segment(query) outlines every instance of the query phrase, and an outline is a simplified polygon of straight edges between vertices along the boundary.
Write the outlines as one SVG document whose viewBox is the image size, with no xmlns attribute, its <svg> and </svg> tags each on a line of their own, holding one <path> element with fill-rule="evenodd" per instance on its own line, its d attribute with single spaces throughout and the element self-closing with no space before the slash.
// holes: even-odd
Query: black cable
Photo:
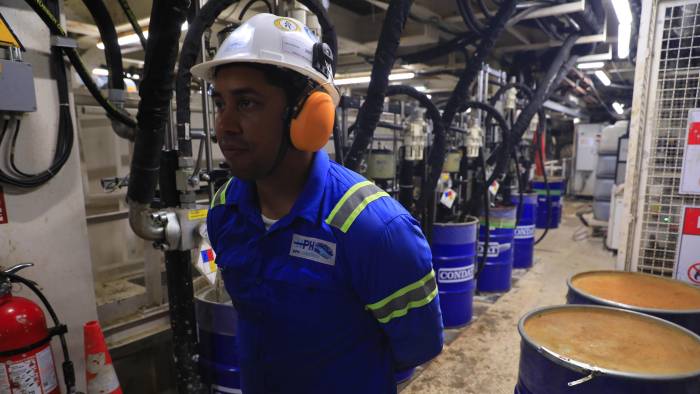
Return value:
<svg viewBox="0 0 700 394">
<path fill-rule="evenodd" d="M 80 57 L 75 48 L 61 47 L 61 49 L 68 58 L 88 90 L 100 106 L 104 108 L 110 118 L 118 121 L 126 125 L 131 128 L 136 128 L 136 121 L 132 118 L 124 111 L 119 109 L 103 96 Z M 48 9 L 42 0 L 24 0 L 38 15 L 47 26 L 52 34 L 67 38 L 67 35 L 54 15 Z"/>
<path fill-rule="evenodd" d="M 128 0 L 118 0 L 119 3 L 124 13 L 132 27 L 135 33 L 138 37 L 144 50 L 146 49 L 147 42 L 145 36 L 141 27 L 138 23 L 138 21 L 132 11 L 127 1 Z"/>
<path fill-rule="evenodd" d="M 484 203 L 485 231 L 485 235 L 482 259 L 478 263 L 475 275 L 475 279 L 478 280 L 485 267 L 488 257 L 488 247 L 490 240 L 490 222 L 489 213 L 490 207 L 489 186 L 486 182 L 486 164 L 483 152 L 483 148 L 479 148 L 479 158 L 481 163 L 482 169 L 483 193 Z"/>
<path fill-rule="evenodd" d="M 480 35 L 484 35 L 486 31 L 486 26 L 477 19 L 471 7 L 470 0 L 456 0 L 458 10 L 464 22 L 471 31 Z"/>
<path fill-rule="evenodd" d="M 240 13 L 238 19 L 242 21 L 244 16 L 251 7 L 253 5 L 257 2 L 261 1 L 264 2 L 268 9 L 268 13 L 273 13 L 273 9 L 272 6 L 268 0 L 250 0 L 243 8 Z"/>
<path fill-rule="evenodd" d="M 544 132 L 544 128 L 542 134 L 538 133 L 537 144 L 535 152 L 535 156 L 536 160 L 539 159 L 540 164 L 542 168 L 543 176 L 545 187 L 547 203 L 547 214 L 546 225 L 543 234 L 541 234 L 535 242 L 534 245 L 536 245 L 544 239 L 548 232 L 549 228 L 551 224 L 552 214 L 552 208 L 550 187 L 549 186 L 547 177 L 547 173 L 542 156 L 541 147 L 541 139 Z"/>
<path fill-rule="evenodd" d="M 59 172 L 70 156 L 74 140 L 72 121 L 69 104 L 69 95 L 66 70 L 61 56 L 60 51 L 57 47 L 51 47 L 51 64 L 54 68 L 58 88 L 59 108 L 59 112 L 58 129 L 56 147 L 52 162 L 45 171 L 35 174 L 25 174 L 20 171 L 17 176 L 13 174 L 9 174 L 4 171 L 0 170 L 0 182 L 20 188 L 31 189 L 42 185 L 50 180 Z M 14 141 L 16 142 L 16 136 L 19 131 L 19 123 L 15 131 Z M 11 166 L 16 167 L 14 163 L 13 153 L 11 153 Z M 7 128 L 7 122 L 3 130 L 3 139 Z"/>
<path fill-rule="evenodd" d="M 90 13 L 97 27 L 104 46 L 104 54 L 109 72 L 108 82 L 108 86 L 112 89 L 124 90 L 125 86 L 123 81 L 124 75 L 121 50 L 116 30 L 110 14 L 102 0 L 83 0 L 83 3 Z"/>
<path fill-rule="evenodd" d="M 57 315 L 48 300 L 40 290 L 35 283 L 25 278 L 18 275 L 0 271 L 0 277 L 7 277 L 11 282 L 20 283 L 28 287 L 40 300 L 49 314 L 56 328 L 62 325 L 59 320 Z M 59 334 L 59 337 L 64 358 L 63 366 L 64 382 L 69 393 L 75 392 L 75 376 L 73 366 L 68 349 L 67 342 L 64 334 Z"/>
<path fill-rule="evenodd" d="M 17 118 L 16 125 L 11 142 L 10 159 L 10 165 L 13 171 L 22 176 L 27 177 L 32 177 L 33 175 L 20 171 L 15 162 L 15 151 L 17 139 L 20 130 L 21 120 Z M 3 133 L 4 136 L 4 130 Z"/>
<path fill-rule="evenodd" d="M 354 140 L 346 157 L 346 166 L 352 170 L 358 170 L 364 154 L 368 147 L 381 116 L 384 100 L 389 83 L 388 78 L 396 59 L 396 54 L 405 25 L 413 0 L 399 0 L 390 2 L 383 22 L 379 39 L 375 52 L 370 82 L 367 91 L 366 99 L 357 114 L 357 129 Z"/>
</svg>

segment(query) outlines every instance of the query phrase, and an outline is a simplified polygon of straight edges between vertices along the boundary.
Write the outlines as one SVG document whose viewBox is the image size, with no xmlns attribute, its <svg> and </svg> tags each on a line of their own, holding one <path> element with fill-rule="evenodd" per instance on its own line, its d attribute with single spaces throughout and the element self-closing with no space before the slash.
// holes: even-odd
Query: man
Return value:
<svg viewBox="0 0 700 394">
<path fill-rule="evenodd" d="M 214 60 L 192 67 L 192 74 L 213 81 L 217 139 L 234 176 L 214 196 L 207 221 L 209 235 L 227 289 L 239 314 L 238 329 L 242 389 L 244 393 L 396 393 L 394 374 L 430 360 L 442 350 L 442 325 L 430 249 L 415 220 L 392 198 L 364 178 L 330 161 L 321 147 L 328 141 L 328 133 L 319 138 L 313 130 L 321 125 L 331 127 L 339 92 L 333 87 L 328 47 L 315 41 L 313 34 L 297 20 L 260 13 L 239 27 L 222 44 Z M 323 105 L 316 103 L 315 93 L 322 93 L 330 102 L 330 125 L 324 122 Z"/>
</svg>

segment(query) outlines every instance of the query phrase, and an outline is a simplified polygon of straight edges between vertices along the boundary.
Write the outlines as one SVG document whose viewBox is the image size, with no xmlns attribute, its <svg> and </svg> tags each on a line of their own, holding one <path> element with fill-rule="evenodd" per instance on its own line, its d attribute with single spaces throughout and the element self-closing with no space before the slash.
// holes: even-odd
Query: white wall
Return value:
<svg viewBox="0 0 700 394">
<path fill-rule="evenodd" d="M 82 326 L 87 321 L 97 319 L 92 272 L 86 228 L 84 203 L 76 138 L 71 157 L 57 176 L 47 184 L 30 192 L 14 190 L 4 185 L 9 223 L 0 225 L 0 265 L 7 266 L 23 262 L 33 262 L 36 266 L 21 273 L 40 285 L 62 321 L 68 325 L 69 350 L 76 367 L 76 374 L 80 389 L 84 390 L 85 371 L 84 367 Z M 55 146 L 58 115 L 56 85 L 54 79 L 36 78 L 35 85 L 38 111 L 24 116 L 17 155 L 18 166 L 28 171 L 44 169 L 51 160 Z M 38 17 L 19 0 L 3 0 L 0 11 L 28 50 L 49 54 L 49 36 L 48 31 Z M 54 339 L 54 350 L 59 376 L 62 356 Z M 33 298 L 27 289 L 23 289 L 17 294 Z M 41 56 L 42 61 L 48 61 L 48 57 Z M 34 64 L 34 68 L 38 69 L 42 65 Z"/>
</svg>

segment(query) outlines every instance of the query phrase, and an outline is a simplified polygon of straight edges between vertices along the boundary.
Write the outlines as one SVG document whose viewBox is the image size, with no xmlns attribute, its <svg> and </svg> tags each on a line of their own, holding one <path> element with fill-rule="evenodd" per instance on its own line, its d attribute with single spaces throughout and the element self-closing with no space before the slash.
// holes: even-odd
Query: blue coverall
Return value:
<svg viewBox="0 0 700 394">
<path fill-rule="evenodd" d="M 419 365 L 436 356 L 443 347 L 442 322 L 430 249 L 416 222 L 400 204 L 363 177 L 331 161 L 324 151 L 315 154 L 309 178 L 291 211 L 266 231 L 258 205 L 254 183 L 231 178 L 215 195 L 207 218 L 208 232 L 226 288 L 239 315 L 237 330 L 242 389 L 245 394 L 267 393 L 344 394 L 396 393 L 394 373 Z"/>
</svg>

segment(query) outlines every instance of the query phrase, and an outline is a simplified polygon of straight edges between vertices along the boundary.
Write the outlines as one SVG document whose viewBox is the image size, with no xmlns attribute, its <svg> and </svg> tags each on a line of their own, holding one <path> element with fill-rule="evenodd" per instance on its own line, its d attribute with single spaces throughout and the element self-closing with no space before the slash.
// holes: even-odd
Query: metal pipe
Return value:
<svg viewBox="0 0 700 394">
<path fill-rule="evenodd" d="M 151 214 L 152 212 L 148 204 L 144 204 L 133 200 L 129 200 L 129 213 L 128 215 L 130 226 L 136 235 L 144 239 L 152 241 L 159 241 L 164 239 L 164 226 L 155 223 Z"/>
<path fill-rule="evenodd" d="M 213 168 L 212 145 L 211 141 L 210 114 L 209 102 L 208 95 L 209 83 L 202 79 L 202 91 L 201 89 L 202 103 L 203 127 L 205 137 L 205 141 L 200 141 L 200 143 L 205 143 L 205 150 L 207 174 L 211 174 Z M 205 61 L 207 53 L 204 36 L 202 36 L 201 41 L 201 50 L 200 50 L 202 61 Z M 213 182 L 209 181 L 208 184 L 209 199 L 213 198 L 215 191 Z M 198 11 L 203 5 L 203 0 L 197 0 L 197 7 Z M 199 163 L 197 163 L 197 168 L 199 168 Z"/>
</svg>

